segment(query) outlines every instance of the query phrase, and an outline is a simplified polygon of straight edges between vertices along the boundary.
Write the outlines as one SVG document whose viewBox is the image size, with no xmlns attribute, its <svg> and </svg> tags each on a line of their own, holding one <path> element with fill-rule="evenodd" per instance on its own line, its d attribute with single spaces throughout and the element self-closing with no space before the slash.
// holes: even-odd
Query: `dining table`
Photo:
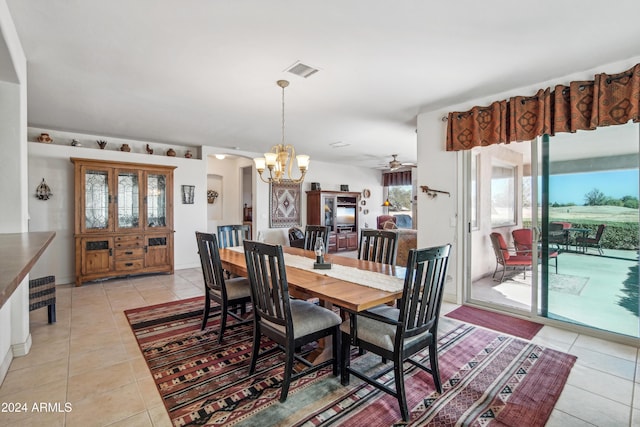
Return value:
<svg viewBox="0 0 640 427">
<path fill-rule="evenodd" d="M 286 272 L 290 295 L 296 298 L 317 298 L 323 302 L 335 305 L 348 312 L 356 313 L 381 304 L 391 303 L 401 298 L 402 294 L 402 287 L 406 268 L 332 254 L 326 254 L 325 261 L 336 266 L 348 267 L 354 271 L 371 272 L 387 277 L 396 279 L 397 289 L 393 291 L 380 289 L 353 281 L 353 277 L 336 277 L 325 270 L 308 270 L 290 265 L 285 261 Z M 246 262 L 244 252 L 235 248 L 222 248 L 220 254 L 223 269 L 238 276 L 247 277 Z M 308 258 L 313 261 L 315 257 L 314 251 L 306 250 L 299 248 L 283 246 L 283 253 Z"/>
<path fill-rule="evenodd" d="M 323 306 L 330 308 L 335 305 L 340 308 L 342 319 L 350 319 L 352 326 L 357 313 L 382 304 L 392 304 L 402 297 L 406 268 L 332 254 L 325 255 L 325 263 L 331 263 L 335 271 L 303 268 L 287 262 L 287 256 L 308 258 L 312 266 L 316 256 L 313 251 L 283 245 L 287 280 L 290 296 L 301 299 L 317 298 Z M 221 248 L 219 252 L 223 269 L 238 276 L 247 277 L 246 261 L 243 249 L 235 246 L 234 248 Z M 330 342 L 323 340 L 319 346 L 319 350 L 310 357 L 315 364 L 331 356 Z M 375 287 L 375 282 L 382 282 L 382 289 Z M 344 276 L 338 273 L 345 272 Z"/>
</svg>

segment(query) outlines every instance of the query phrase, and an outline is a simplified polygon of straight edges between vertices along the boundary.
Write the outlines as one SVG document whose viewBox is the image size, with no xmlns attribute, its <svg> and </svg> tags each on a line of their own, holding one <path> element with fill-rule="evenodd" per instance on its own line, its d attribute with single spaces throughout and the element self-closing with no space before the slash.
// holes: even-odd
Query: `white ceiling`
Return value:
<svg viewBox="0 0 640 427">
<path fill-rule="evenodd" d="M 416 115 L 425 111 L 582 71 L 640 54 L 640 0 L 597 1 L 539 0 L 526 2 L 509 0 L 465 0 L 436 2 L 421 0 L 321 0 L 7 0 L 28 61 L 28 118 L 29 126 L 159 142 L 215 146 L 229 153 L 235 148 L 262 153 L 281 140 L 281 91 L 275 81 L 285 78 L 292 83 L 286 90 L 286 141 L 313 159 L 374 167 L 389 161 L 395 152 L 401 162 L 416 161 Z M 283 72 L 298 60 L 321 71 L 306 79 Z M 350 144 L 342 148 L 331 148 L 336 141 Z"/>
</svg>

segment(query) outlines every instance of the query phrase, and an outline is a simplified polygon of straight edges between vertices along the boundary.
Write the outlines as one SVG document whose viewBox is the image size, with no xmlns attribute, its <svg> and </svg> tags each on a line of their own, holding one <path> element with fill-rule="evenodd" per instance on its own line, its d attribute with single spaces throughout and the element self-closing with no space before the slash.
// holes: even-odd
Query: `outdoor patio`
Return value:
<svg viewBox="0 0 640 427">
<path fill-rule="evenodd" d="M 561 252 L 558 259 L 558 275 L 552 265 L 549 269 L 548 317 L 630 336 L 639 337 L 640 327 L 638 309 L 638 251 L 629 251 L 606 249 L 604 256 L 597 255 L 597 251 L 592 249 L 586 254 L 571 252 Z M 522 270 L 508 271 L 503 282 L 499 283 L 489 275 L 472 283 L 472 296 L 474 300 L 486 301 L 526 311 L 530 311 L 531 291 L 531 272 L 527 271 L 525 279 Z"/>
</svg>

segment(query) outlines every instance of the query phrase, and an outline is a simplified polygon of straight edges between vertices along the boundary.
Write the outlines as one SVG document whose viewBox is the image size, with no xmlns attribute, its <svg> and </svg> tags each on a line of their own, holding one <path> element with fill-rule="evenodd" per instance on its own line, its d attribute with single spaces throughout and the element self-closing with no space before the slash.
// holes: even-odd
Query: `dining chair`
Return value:
<svg viewBox="0 0 640 427">
<path fill-rule="evenodd" d="M 431 374 L 437 391 L 442 394 L 442 388 L 438 364 L 437 334 L 438 330 L 438 322 L 451 244 L 423 249 L 412 249 L 409 254 L 404 282 L 403 295 L 398 308 L 385 305 L 381 305 L 359 313 L 341 324 L 343 347 L 341 357 L 341 383 L 348 386 L 350 374 L 397 398 L 403 420 L 409 422 L 409 412 L 406 399 L 403 364 L 407 361 Z M 383 361 L 390 360 L 394 363 L 381 371 L 375 369 L 375 377 L 367 373 L 372 366 L 360 362 L 358 368 L 350 367 L 350 344 L 371 352 L 382 357 Z M 394 370 L 395 390 L 378 380 L 383 374 Z M 429 367 L 411 357 L 428 347 Z"/>
<path fill-rule="evenodd" d="M 494 232 L 489 234 L 496 259 L 496 267 L 492 277 L 495 278 L 495 276 L 498 271 L 499 266 L 502 265 L 502 275 L 499 281 L 501 283 L 504 279 L 505 273 L 507 268 L 522 268 L 524 271 L 524 276 L 526 279 L 526 270 L 532 266 L 532 256 L 519 255 L 516 253 L 511 253 L 510 250 L 514 248 L 508 248 L 503 237 L 500 233 Z"/>
<path fill-rule="evenodd" d="M 305 229 L 304 246 L 304 250 L 314 250 L 316 240 L 320 239 L 323 241 L 325 252 L 328 250 L 328 241 L 330 230 L 330 226 L 314 225 L 306 225 Z"/>
<path fill-rule="evenodd" d="M 396 259 L 398 240 L 398 233 L 387 230 L 367 229 L 361 230 L 360 244 L 358 250 L 358 259 L 378 262 L 391 265 L 395 265 Z"/>
<path fill-rule="evenodd" d="M 551 222 L 548 226 L 548 243 L 556 245 L 558 252 L 562 245 L 568 251 L 570 242 L 570 238 L 569 231 L 566 229 L 571 227 L 571 223 L 561 222 Z"/>
<path fill-rule="evenodd" d="M 282 246 L 252 241 L 244 241 L 244 246 L 247 272 L 250 282 L 254 317 L 253 347 L 249 371 L 249 376 L 254 373 L 258 358 L 275 350 L 282 349 L 285 353 L 285 362 L 284 375 L 280 397 L 280 402 L 284 402 L 287 398 L 289 387 L 291 381 L 332 364 L 334 376 L 338 376 L 340 339 L 339 327 L 342 319 L 333 311 L 304 300 L 290 299 Z M 315 365 L 296 353 L 296 349 L 300 348 L 304 345 L 332 335 L 333 357 Z M 260 353 L 260 342 L 263 335 L 277 343 L 278 347 Z M 300 372 L 294 373 L 294 359 L 308 368 Z"/>
<path fill-rule="evenodd" d="M 201 263 L 205 288 L 205 302 L 201 330 L 205 329 L 210 313 L 210 305 L 212 300 L 220 305 L 221 309 L 218 343 L 221 343 L 226 326 L 227 316 L 230 315 L 242 324 L 249 322 L 253 319 L 244 319 L 233 311 L 229 311 L 229 307 L 240 308 L 240 314 L 246 314 L 246 305 L 250 300 L 251 291 L 248 279 L 241 277 L 225 280 L 216 235 L 208 233 L 196 232 L 198 251 Z"/>
<path fill-rule="evenodd" d="M 595 236 L 580 237 L 576 237 L 576 246 L 581 246 L 584 253 L 586 253 L 588 247 L 593 247 L 597 248 L 600 255 L 604 255 L 604 252 L 601 246 L 600 241 L 606 226 L 605 224 L 600 224 L 597 229 Z"/>
<path fill-rule="evenodd" d="M 240 224 L 238 225 L 223 225 L 217 227 L 218 233 L 218 239 L 220 247 L 224 248 L 231 247 L 242 246 L 242 241 L 251 239 L 250 232 L 250 225 Z"/>
<path fill-rule="evenodd" d="M 517 256 L 533 256 L 533 233 L 531 228 L 523 228 L 521 229 L 516 229 L 512 230 L 512 235 Z M 549 251 L 547 258 L 554 261 L 556 275 L 558 272 L 558 259 L 559 251 Z M 539 244 L 538 247 L 540 249 Z"/>
</svg>

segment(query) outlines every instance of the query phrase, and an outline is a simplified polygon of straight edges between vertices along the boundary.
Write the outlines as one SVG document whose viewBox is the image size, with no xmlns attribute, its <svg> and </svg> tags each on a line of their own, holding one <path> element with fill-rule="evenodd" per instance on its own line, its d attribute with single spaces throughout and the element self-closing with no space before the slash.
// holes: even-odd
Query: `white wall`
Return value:
<svg viewBox="0 0 640 427">
<path fill-rule="evenodd" d="M 450 242 L 454 245 L 448 274 L 451 278 L 445 290 L 445 299 L 460 303 L 464 300 L 463 285 L 465 262 L 465 227 L 463 215 L 464 202 L 463 189 L 462 153 L 446 152 L 446 122 L 441 119 L 452 111 L 465 111 L 476 105 L 483 106 L 497 100 L 507 99 L 516 95 L 533 95 L 539 89 L 578 80 L 592 80 L 595 74 L 604 72 L 609 73 L 619 73 L 632 67 L 640 61 L 640 55 L 629 59 L 603 65 L 584 71 L 500 93 L 418 114 L 418 184 L 452 192 L 452 198 L 440 196 L 435 199 L 430 199 L 423 194 L 418 193 L 418 219 L 420 226 L 418 230 L 418 246 L 428 246 Z"/>
<path fill-rule="evenodd" d="M 3 158 L 0 174 L 0 233 L 17 233 L 27 231 L 27 198 L 26 194 L 27 180 L 27 150 L 22 142 L 26 139 L 27 105 L 26 80 L 26 60 L 5 0 L 0 0 L 0 64 L 0 129 L 0 148 Z M 28 283 L 29 275 L 27 275 L 11 296 L 0 309 L 0 382 L 3 380 L 13 357 L 26 354 L 29 350 L 30 344 L 28 299 Z"/>
<path fill-rule="evenodd" d="M 74 186 L 72 157 L 151 164 L 172 165 L 176 166 L 174 173 L 174 262 L 176 270 L 200 266 L 195 245 L 195 232 L 206 228 L 206 161 L 194 158 L 171 157 L 161 154 L 167 151 L 161 144 L 151 144 L 154 148 L 154 154 L 149 156 L 144 149 L 147 142 L 109 138 L 107 147 L 103 150 L 98 149 L 97 145 L 84 143 L 83 147 L 73 147 L 69 145 L 72 138 L 78 137 L 83 141 L 94 142 L 102 137 L 66 132 L 49 132 L 54 140 L 54 144 L 47 144 L 32 142 L 43 129 L 29 128 L 29 168 L 28 189 L 29 199 L 30 231 L 56 231 L 57 234 L 49 249 L 34 266 L 33 274 L 40 276 L 55 274 L 58 284 L 74 282 L 74 214 Z M 44 177 L 54 195 L 47 201 L 38 200 L 35 196 L 35 190 Z M 195 185 L 196 196 L 193 204 L 182 204 L 181 185 Z M 120 152 L 119 147 L 125 140 L 132 148 L 132 152 Z M 175 147 L 179 154 L 186 149 Z"/>
<path fill-rule="evenodd" d="M 219 195 L 214 204 L 208 206 L 207 211 L 207 230 L 211 233 L 217 233 L 217 225 L 242 224 L 243 220 L 243 189 L 242 168 L 253 163 L 251 159 L 241 157 L 227 158 L 223 160 L 217 159 L 213 155 L 208 155 L 207 159 L 208 189 L 214 189 L 218 191 Z"/>
</svg>

